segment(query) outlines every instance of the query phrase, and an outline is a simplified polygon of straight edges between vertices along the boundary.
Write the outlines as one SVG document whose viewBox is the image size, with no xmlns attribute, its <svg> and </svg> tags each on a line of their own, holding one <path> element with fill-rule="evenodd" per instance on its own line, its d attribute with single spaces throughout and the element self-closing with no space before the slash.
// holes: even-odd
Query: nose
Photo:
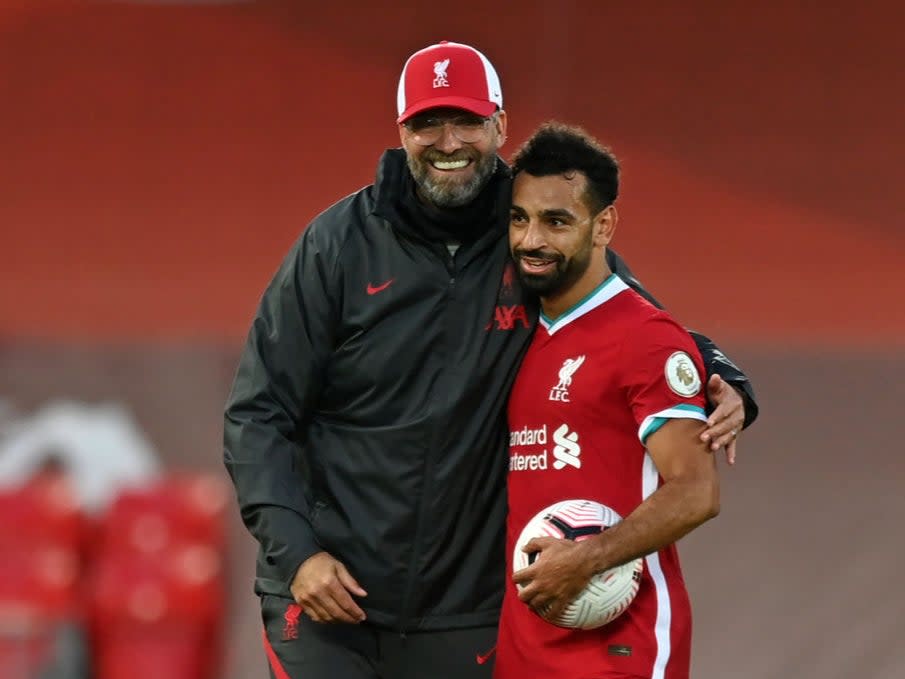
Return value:
<svg viewBox="0 0 905 679">
<path fill-rule="evenodd" d="M 457 138 L 453 131 L 453 125 L 447 121 L 443 125 L 440 136 L 434 144 L 436 148 L 448 154 L 462 147 L 463 143 Z"/>
<path fill-rule="evenodd" d="M 531 219 L 520 231 L 517 244 L 520 249 L 529 250 L 541 249 L 546 245 L 543 230 L 537 220 Z"/>
</svg>

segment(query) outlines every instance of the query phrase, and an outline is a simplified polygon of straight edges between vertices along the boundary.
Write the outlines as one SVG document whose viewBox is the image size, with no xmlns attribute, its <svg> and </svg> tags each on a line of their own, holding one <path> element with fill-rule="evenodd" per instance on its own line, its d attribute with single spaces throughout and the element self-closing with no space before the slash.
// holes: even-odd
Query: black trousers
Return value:
<svg viewBox="0 0 905 679">
<path fill-rule="evenodd" d="M 496 642 L 497 627 L 491 626 L 456 630 L 402 634 L 363 623 L 358 625 L 316 623 L 310 620 L 291 599 L 267 595 L 262 598 L 262 614 L 264 626 L 264 645 L 268 659 L 271 679 L 490 679 L 492 674 L 492 651 Z"/>
</svg>

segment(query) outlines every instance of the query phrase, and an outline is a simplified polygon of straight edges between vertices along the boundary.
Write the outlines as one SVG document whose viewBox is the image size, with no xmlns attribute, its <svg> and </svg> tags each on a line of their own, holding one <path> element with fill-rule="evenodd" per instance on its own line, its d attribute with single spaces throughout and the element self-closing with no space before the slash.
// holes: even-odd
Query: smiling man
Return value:
<svg viewBox="0 0 905 679">
<path fill-rule="evenodd" d="M 496 156 L 488 151 L 496 148 L 505 139 L 506 119 L 504 111 L 493 112 L 485 117 L 454 108 L 442 107 L 413 115 L 402 124 L 408 133 L 403 133 L 400 138 L 407 151 L 407 163 L 422 200 L 440 207 L 460 207 L 472 201 L 490 179 L 496 169 Z M 447 153 L 442 149 L 448 138 L 444 130 L 448 125 L 455 146 Z"/>
<path fill-rule="evenodd" d="M 531 565 L 515 573 L 505 593 L 494 679 L 688 679 L 692 614 L 674 542 L 718 512 L 719 486 L 714 459 L 699 436 L 706 426 L 702 357 L 689 334 L 612 272 L 604 257 L 617 225 L 618 165 L 613 155 L 580 130 L 552 123 L 542 127 L 516 155 L 509 236 L 512 256 L 522 283 L 541 297 L 540 324 L 520 368 L 509 403 L 510 461 L 547 453 L 547 442 L 519 436 L 522 431 L 555 431 L 564 444 L 552 448 L 559 464 L 529 466 L 509 464 L 507 552 L 511 572 L 517 538 L 532 516 L 558 502 L 582 498 L 599 502 L 626 519 L 581 542 L 544 537 L 530 541 L 523 549 L 536 555 Z M 551 624 L 594 575 L 645 556 L 638 594 L 622 616 L 597 630 L 568 630 Z"/>
<path fill-rule="evenodd" d="M 537 321 L 536 297 L 520 286 L 507 250 L 511 176 L 497 152 L 506 140 L 507 120 L 497 73 L 485 56 L 470 46 L 446 41 L 418 51 L 405 62 L 397 93 L 397 126 L 402 147 L 384 152 L 373 184 L 343 199 L 314 219 L 294 245 L 263 296 L 247 340 L 225 414 L 225 463 L 235 484 L 243 521 L 260 544 L 255 591 L 261 596 L 266 648 L 272 676 L 278 679 L 476 679 L 489 677 L 503 591 L 507 431 L 505 407 L 512 381 Z M 757 414 L 748 380 L 707 338 L 699 337 L 712 382 L 711 442 L 732 451 L 735 431 Z M 635 286 L 639 284 L 614 254 L 610 265 Z"/>
</svg>

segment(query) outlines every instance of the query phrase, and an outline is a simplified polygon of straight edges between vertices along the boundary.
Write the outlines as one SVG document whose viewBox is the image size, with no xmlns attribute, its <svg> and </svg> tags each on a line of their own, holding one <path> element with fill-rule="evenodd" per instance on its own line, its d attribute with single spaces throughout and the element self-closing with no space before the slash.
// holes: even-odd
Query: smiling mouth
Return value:
<svg viewBox="0 0 905 679">
<path fill-rule="evenodd" d="M 468 159 L 462 159 L 460 160 L 434 160 L 430 161 L 430 165 L 438 170 L 447 171 L 452 171 L 462 169 L 468 166 L 472 162 Z"/>
<path fill-rule="evenodd" d="M 536 274 L 541 274 L 546 273 L 556 267 L 556 260 L 552 259 L 539 258 L 533 257 L 521 256 L 519 259 L 522 269 L 525 273 Z"/>
</svg>

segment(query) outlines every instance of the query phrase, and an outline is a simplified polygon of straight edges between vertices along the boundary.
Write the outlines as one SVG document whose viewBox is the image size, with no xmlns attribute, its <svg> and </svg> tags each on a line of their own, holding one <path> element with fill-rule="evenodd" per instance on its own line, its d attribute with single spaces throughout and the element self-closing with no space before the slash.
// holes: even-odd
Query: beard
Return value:
<svg viewBox="0 0 905 679">
<path fill-rule="evenodd" d="M 460 207 L 473 201 L 488 183 L 496 168 L 496 155 L 495 150 L 484 155 L 459 152 L 447 155 L 432 150 L 423 152 L 418 158 L 407 153 L 407 163 L 413 178 L 424 198 L 440 208 Z M 452 177 L 446 178 L 438 177 L 432 173 L 429 165 L 432 160 L 454 161 L 463 159 L 472 159 L 473 171 L 472 176 L 465 181 Z"/>
<path fill-rule="evenodd" d="M 565 291 L 572 287 L 585 273 L 589 267 L 592 250 L 591 244 L 589 243 L 569 259 L 558 253 L 546 252 L 542 250 L 527 250 L 515 249 L 511 251 L 521 283 L 527 289 L 542 297 L 548 297 Z M 518 263 L 522 257 L 556 263 L 552 271 L 542 274 L 526 273 Z"/>
</svg>

